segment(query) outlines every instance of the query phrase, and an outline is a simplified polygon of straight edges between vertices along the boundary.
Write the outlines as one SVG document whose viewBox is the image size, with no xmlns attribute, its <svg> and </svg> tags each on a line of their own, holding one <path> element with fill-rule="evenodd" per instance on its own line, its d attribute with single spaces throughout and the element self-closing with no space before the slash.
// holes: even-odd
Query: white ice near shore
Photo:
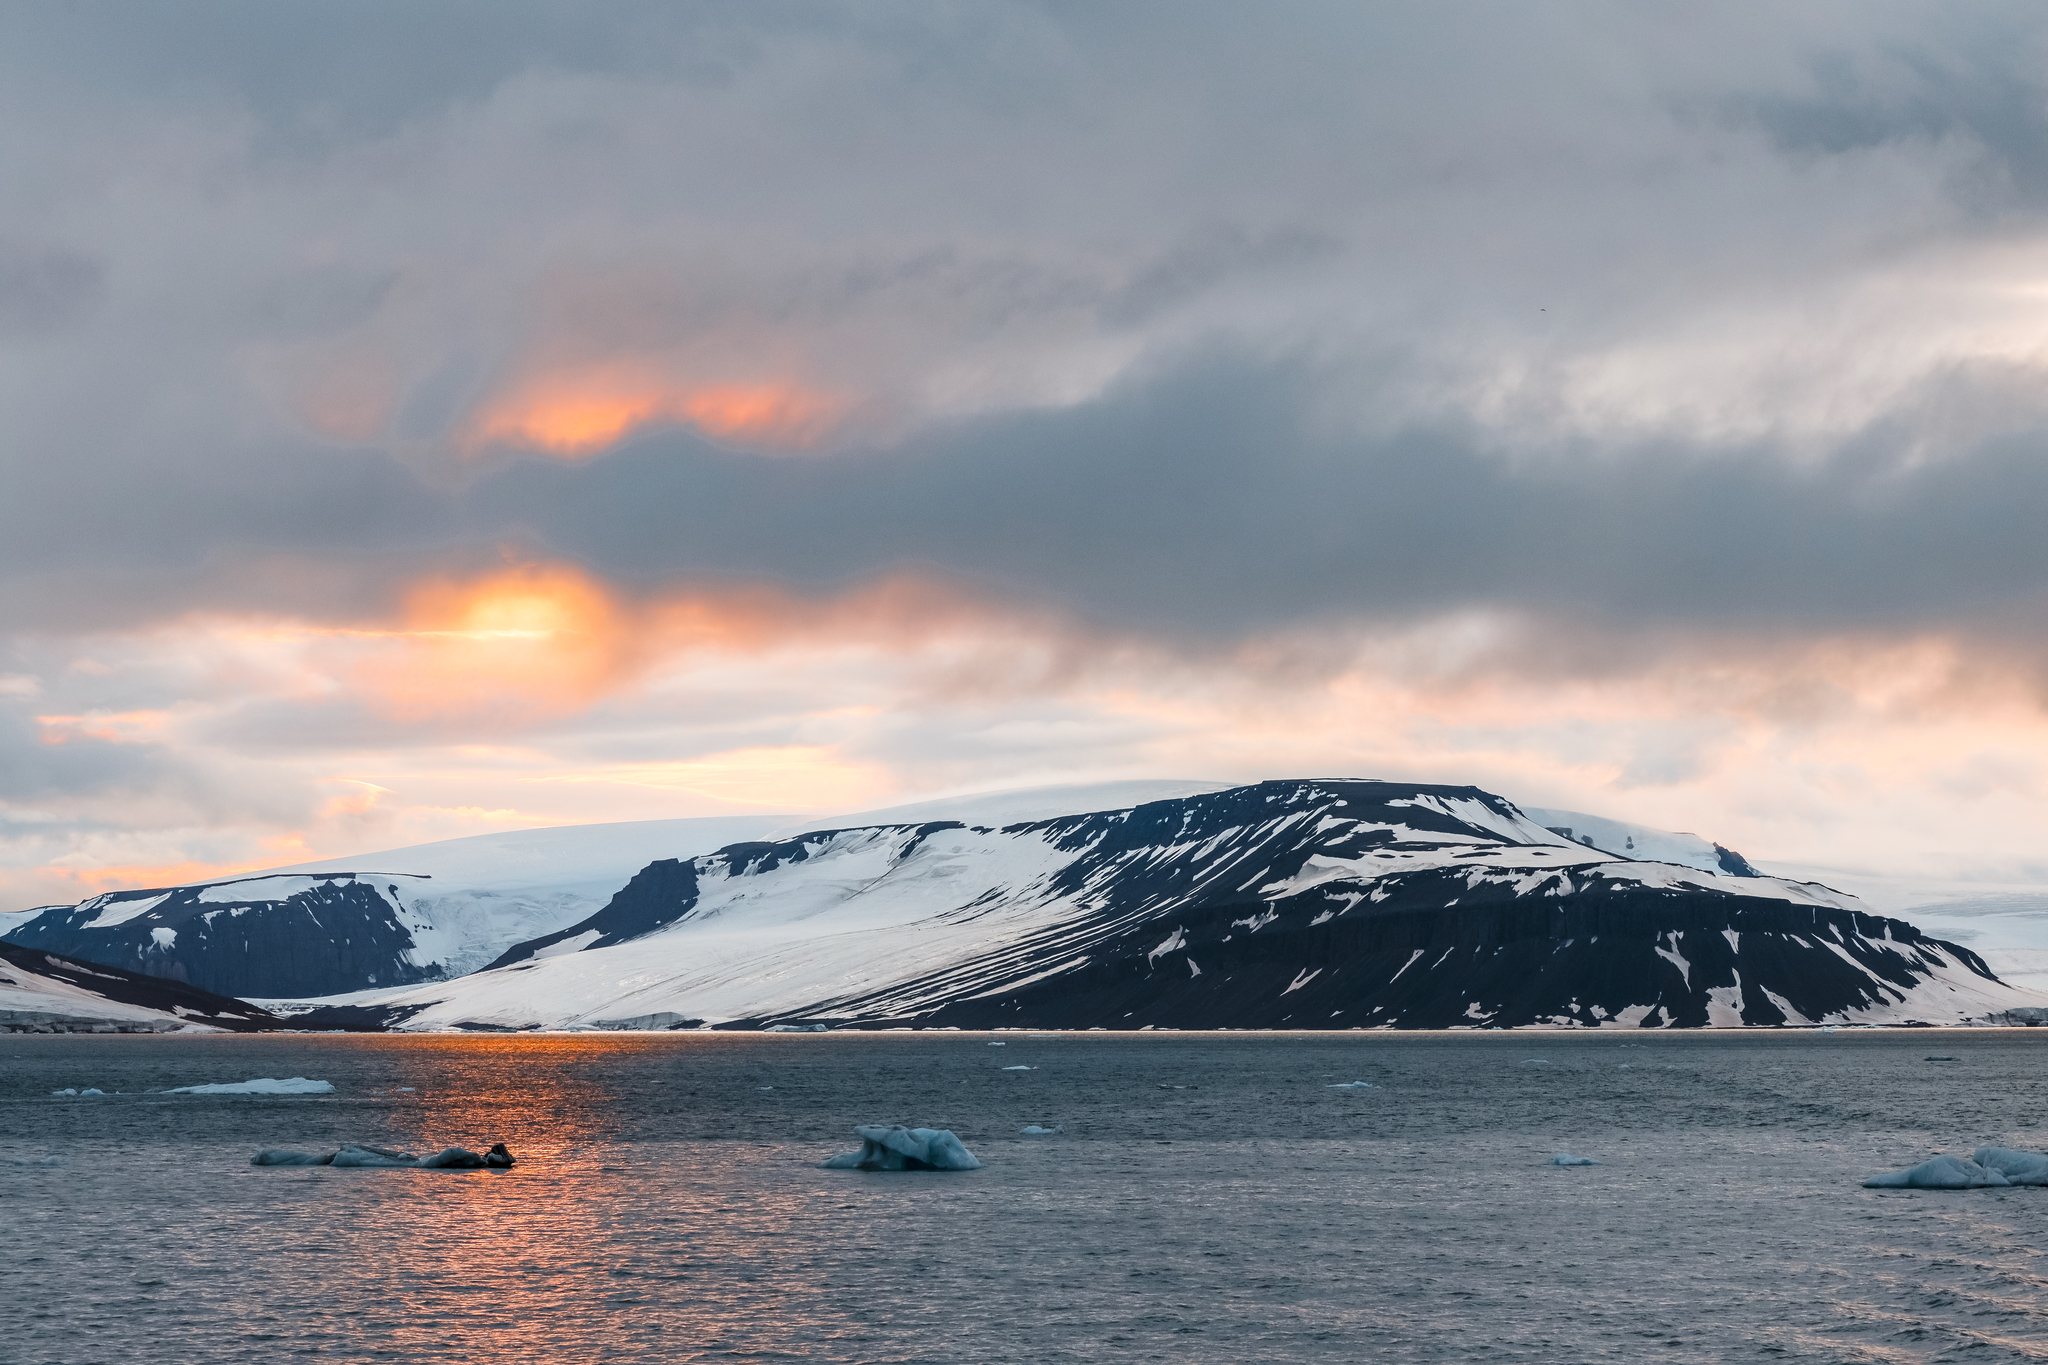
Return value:
<svg viewBox="0 0 2048 1365">
<path fill-rule="evenodd" d="M 74 1088 L 66 1088 L 51 1092 L 53 1097 L 80 1097 L 103 1096 L 106 1092 L 97 1088 L 78 1089 Z"/>
<path fill-rule="evenodd" d="M 1548 1164 L 1560 1167 L 1578 1167 L 1593 1166 L 1603 1164 L 1595 1159 L 1563 1153 L 1558 1153 L 1549 1160 Z"/>
<path fill-rule="evenodd" d="M 820 1033 L 829 1031 L 829 1026 L 821 1023 L 802 1025 L 781 1023 L 767 1026 L 762 1031 L 773 1033 Z"/>
<path fill-rule="evenodd" d="M 1863 1182 L 1863 1187 L 1950 1190 L 2008 1186 L 2013 1183 L 2006 1176 L 1973 1161 L 1950 1155 L 1940 1155 L 1913 1167 L 1870 1177 Z"/>
<path fill-rule="evenodd" d="M 161 1093 L 205 1095 L 304 1095 L 332 1093 L 335 1089 L 331 1082 L 298 1077 L 287 1079 L 261 1078 L 239 1083 L 220 1083 L 174 1088 Z"/>
<path fill-rule="evenodd" d="M 1976 1164 L 2003 1176 L 2010 1185 L 2048 1186 L 2048 1155 L 1993 1146 L 1978 1147 L 1974 1154 Z"/>
<path fill-rule="evenodd" d="M 980 1169 L 982 1165 L 950 1130 L 860 1124 L 855 1130 L 863 1144 L 860 1151 L 836 1156 L 821 1163 L 821 1168 L 873 1171 L 904 1171 L 925 1170 L 958 1171 Z"/>
</svg>

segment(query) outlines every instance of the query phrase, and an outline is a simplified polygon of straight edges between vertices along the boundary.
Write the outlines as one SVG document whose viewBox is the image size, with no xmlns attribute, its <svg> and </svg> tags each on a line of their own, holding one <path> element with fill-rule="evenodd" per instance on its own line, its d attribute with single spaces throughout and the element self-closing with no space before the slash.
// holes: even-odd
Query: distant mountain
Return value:
<svg viewBox="0 0 2048 1365">
<path fill-rule="evenodd" d="M 240 997 L 281 998 L 320 996 L 454 978 L 486 966 L 515 944 L 550 934 L 599 910 L 643 867 L 655 860 L 691 857 L 742 841 L 792 835 L 815 825 L 771 815 L 626 822 L 508 831 L 273 869 L 237 879 L 117 892 L 0 920 L 3 938 Z M 959 797 L 838 817 L 840 824 L 898 823 L 931 818 L 934 810 L 1000 823 L 1220 789 L 1220 783 L 1150 780 Z"/>
<path fill-rule="evenodd" d="M 1859 909 L 1854 899 L 1815 884 L 1622 857 L 1553 831 L 1502 799 L 1474 788 L 1349 781 L 1279 781 L 1002 825 L 946 818 L 825 830 L 650 862 L 597 913 L 510 948 L 487 970 L 450 983 L 356 994 L 328 1021 L 421 1028 L 757 1026 L 786 1021 L 869 1026 L 1287 1028 L 1555 1026 L 1723 1026 L 1821 1022 L 1955 1022 L 2048 1004 L 2048 997 L 2004 986 L 1970 952 Z"/>
<path fill-rule="evenodd" d="M 225 998 L 178 983 L 0 942 L 0 1032 L 168 1032 L 194 1029 L 244 1031 L 278 1026 L 282 1021 L 245 1002 Z"/>
<path fill-rule="evenodd" d="M 1523 807 L 1523 812 L 1533 820 L 1572 840 L 1616 855 L 1641 861 L 1659 861 L 1742 877 L 1755 877 L 1763 875 L 1737 852 L 1692 833 L 1664 831 L 1576 811 Z"/>
<path fill-rule="evenodd" d="M 5 939 L 237 996 L 314 996 L 451 978 L 482 968 L 513 944 L 590 915 L 650 859 L 694 854 L 777 830 L 786 817 L 713 818 L 552 828 L 484 835 L 270 871 L 234 880 L 107 893 L 72 906 L 47 907 L 5 929 Z"/>
</svg>

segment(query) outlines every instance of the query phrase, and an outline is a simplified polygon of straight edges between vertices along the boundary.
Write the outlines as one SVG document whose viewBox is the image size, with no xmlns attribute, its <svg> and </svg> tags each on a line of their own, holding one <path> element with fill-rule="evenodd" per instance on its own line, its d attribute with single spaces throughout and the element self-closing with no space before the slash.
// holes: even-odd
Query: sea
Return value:
<svg viewBox="0 0 2048 1365">
<path fill-rule="evenodd" d="M 2048 1360 L 2048 1188 L 1935 1192 L 1861 1189 L 1865 1176 L 1985 1144 L 2048 1149 L 2048 1029 L 1711 1033 L 1000 1033 L 0 1036 L 0 1359 L 15 1365 L 316 1361 L 573 1363 L 594 1362 L 1976 1362 Z M 875 1173 L 818 1169 L 871 1122 L 952 1129 L 985 1164 L 978 1172 Z M 346 1141 L 419 1152 L 506 1142 L 519 1164 L 504 1172 L 252 1167 L 258 1149 L 328 1150 Z M 331 1095 L 174 1096 L 171 1087 L 299 1077 L 332 1082 Z"/>
</svg>

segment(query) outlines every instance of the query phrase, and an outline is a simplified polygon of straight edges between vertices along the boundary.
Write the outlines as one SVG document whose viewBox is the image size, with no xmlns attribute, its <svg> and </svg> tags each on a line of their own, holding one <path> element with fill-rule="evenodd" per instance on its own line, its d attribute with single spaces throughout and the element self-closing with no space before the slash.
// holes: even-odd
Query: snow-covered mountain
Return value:
<svg viewBox="0 0 2048 1365">
<path fill-rule="evenodd" d="M 640 821 L 509 831 L 278 868 L 232 880 L 113 892 L 70 906 L 53 906 L 0 920 L 0 935 L 13 941 L 243 997 L 304 997 L 454 978 L 484 967 L 514 945 L 582 920 L 604 906 L 640 869 L 656 859 L 691 857 L 742 841 L 793 835 L 820 823 L 769 815 Z M 1195 781 L 1143 780 L 1090 787 L 1057 787 L 956 797 L 834 817 L 841 825 L 901 823 L 945 817 L 1000 824 L 1216 790 L 1227 784 Z"/>
<path fill-rule="evenodd" d="M 1828 1021 L 1954 1022 L 2048 1004 L 2048 997 L 2004 986 L 1969 952 L 1858 909 L 1855 899 L 1813 884 L 1625 858 L 1556 833 L 1500 798 L 1472 788 L 1357 781 L 1280 781 L 1007 824 L 938 819 L 831 829 L 650 862 L 596 914 L 511 948 L 489 969 L 449 983 L 355 994 L 306 1024 L 384 1022 L 406 1028 L 828 1024 L 1080 1027 L 1374 1027 L 1771 1024 Z"/>
<path fill-rule="evenodd" d="M 227 999 L 180 984 L 0 942 L 0 1032 L 107 1032 L 238 1031 L 274 1027 L 282 1022 L 243 1001 Z"/>
<path fill-rule="evenodd" d="M 1690 832 L 1673 832 L 1568 810 L 1522 807 L 1524 813 L 1538 823 L 1581 844 L 1634 860 L 1664 862 L 1733 876 L 1750 877 L 1762 875 L 1739 853 Z"/>
<path fill-rule="evenodd" d="M 477 836 L 281 869 L 227 881 L 106 893 L 69 907 L 47 907 L 6 929 L 6 939 L 242 997 L 319 995 L 456 977 L 488 964 L 511 945 L 586 917 L 608 900 L 636 870 L 654 858 L 688 856 L 775 831 L 788 822 L 780 816 L 690 819 L 551 828 Z"/>
</svg>

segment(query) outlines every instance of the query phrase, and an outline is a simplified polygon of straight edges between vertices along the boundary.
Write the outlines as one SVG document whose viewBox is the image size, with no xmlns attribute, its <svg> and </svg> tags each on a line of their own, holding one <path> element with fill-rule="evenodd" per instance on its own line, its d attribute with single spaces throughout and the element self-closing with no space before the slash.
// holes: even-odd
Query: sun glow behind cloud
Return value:
<svg viewBox="0 0 2048 1365">
<path fill-rule="evenodd" d="M 101 800 L 130 810 L 127 832 L 20 846 L 44 854 L 0 874 L 15 905 L 120 885 L 233 875 L 263 866 L 522 826 L 779 809 L 830 813 L 941 792 L 1184 773 L 1234 780 L 1319 773 L 1471 782 L 1533 804 L 1583 809 L 1698 831 L 1757 857 L 1937 870 L 1960 841 L 1982 848 L 1984 868 L 2025 869 L 2048 776 L 2048 727 L 2020 678 L 1949 638 L 1677 646 L 1622 672 L 1548 674 L 1514 653 L 1512 623 L 1451 619 L 1337 639 L 1326 630 L 1273 637 L 1191 663 L 1157 642 L 1110 638 L 905 579 L 827 598 L 675 588 L 631 601 L 569 565 L 539 563 L 422 582 L 385 625 L 217 621 L 204 629 L 91 641 L 105 673 L 42 672 L 36 700 L 67 738 L 49 751 L 148 752 L 171 785 Z M 61 705 L 66 687 L 178 692 L 141 730 L 102 725 L 94 707 Z M 240 808 L 224 798 L 245 785 L 231 755 L 254 742 L 272 747 L 272 797 Z"/>
<path fill-rule="evenodd" d="M 524 446 L 566 459 L 590 458 L 638 432 L 662 426 L 687 426 L 724 445 L 765 452 L 813 451 L 830 437 L 853 406 L 845 396 L 784 380 L 692 383 L 666 378 L 650 367 L 620 364 L 544 374 L 515 383 L 485 404 L 470 424 L 463 444 L 472 450 L 495 444 Z"/>
</svg>

